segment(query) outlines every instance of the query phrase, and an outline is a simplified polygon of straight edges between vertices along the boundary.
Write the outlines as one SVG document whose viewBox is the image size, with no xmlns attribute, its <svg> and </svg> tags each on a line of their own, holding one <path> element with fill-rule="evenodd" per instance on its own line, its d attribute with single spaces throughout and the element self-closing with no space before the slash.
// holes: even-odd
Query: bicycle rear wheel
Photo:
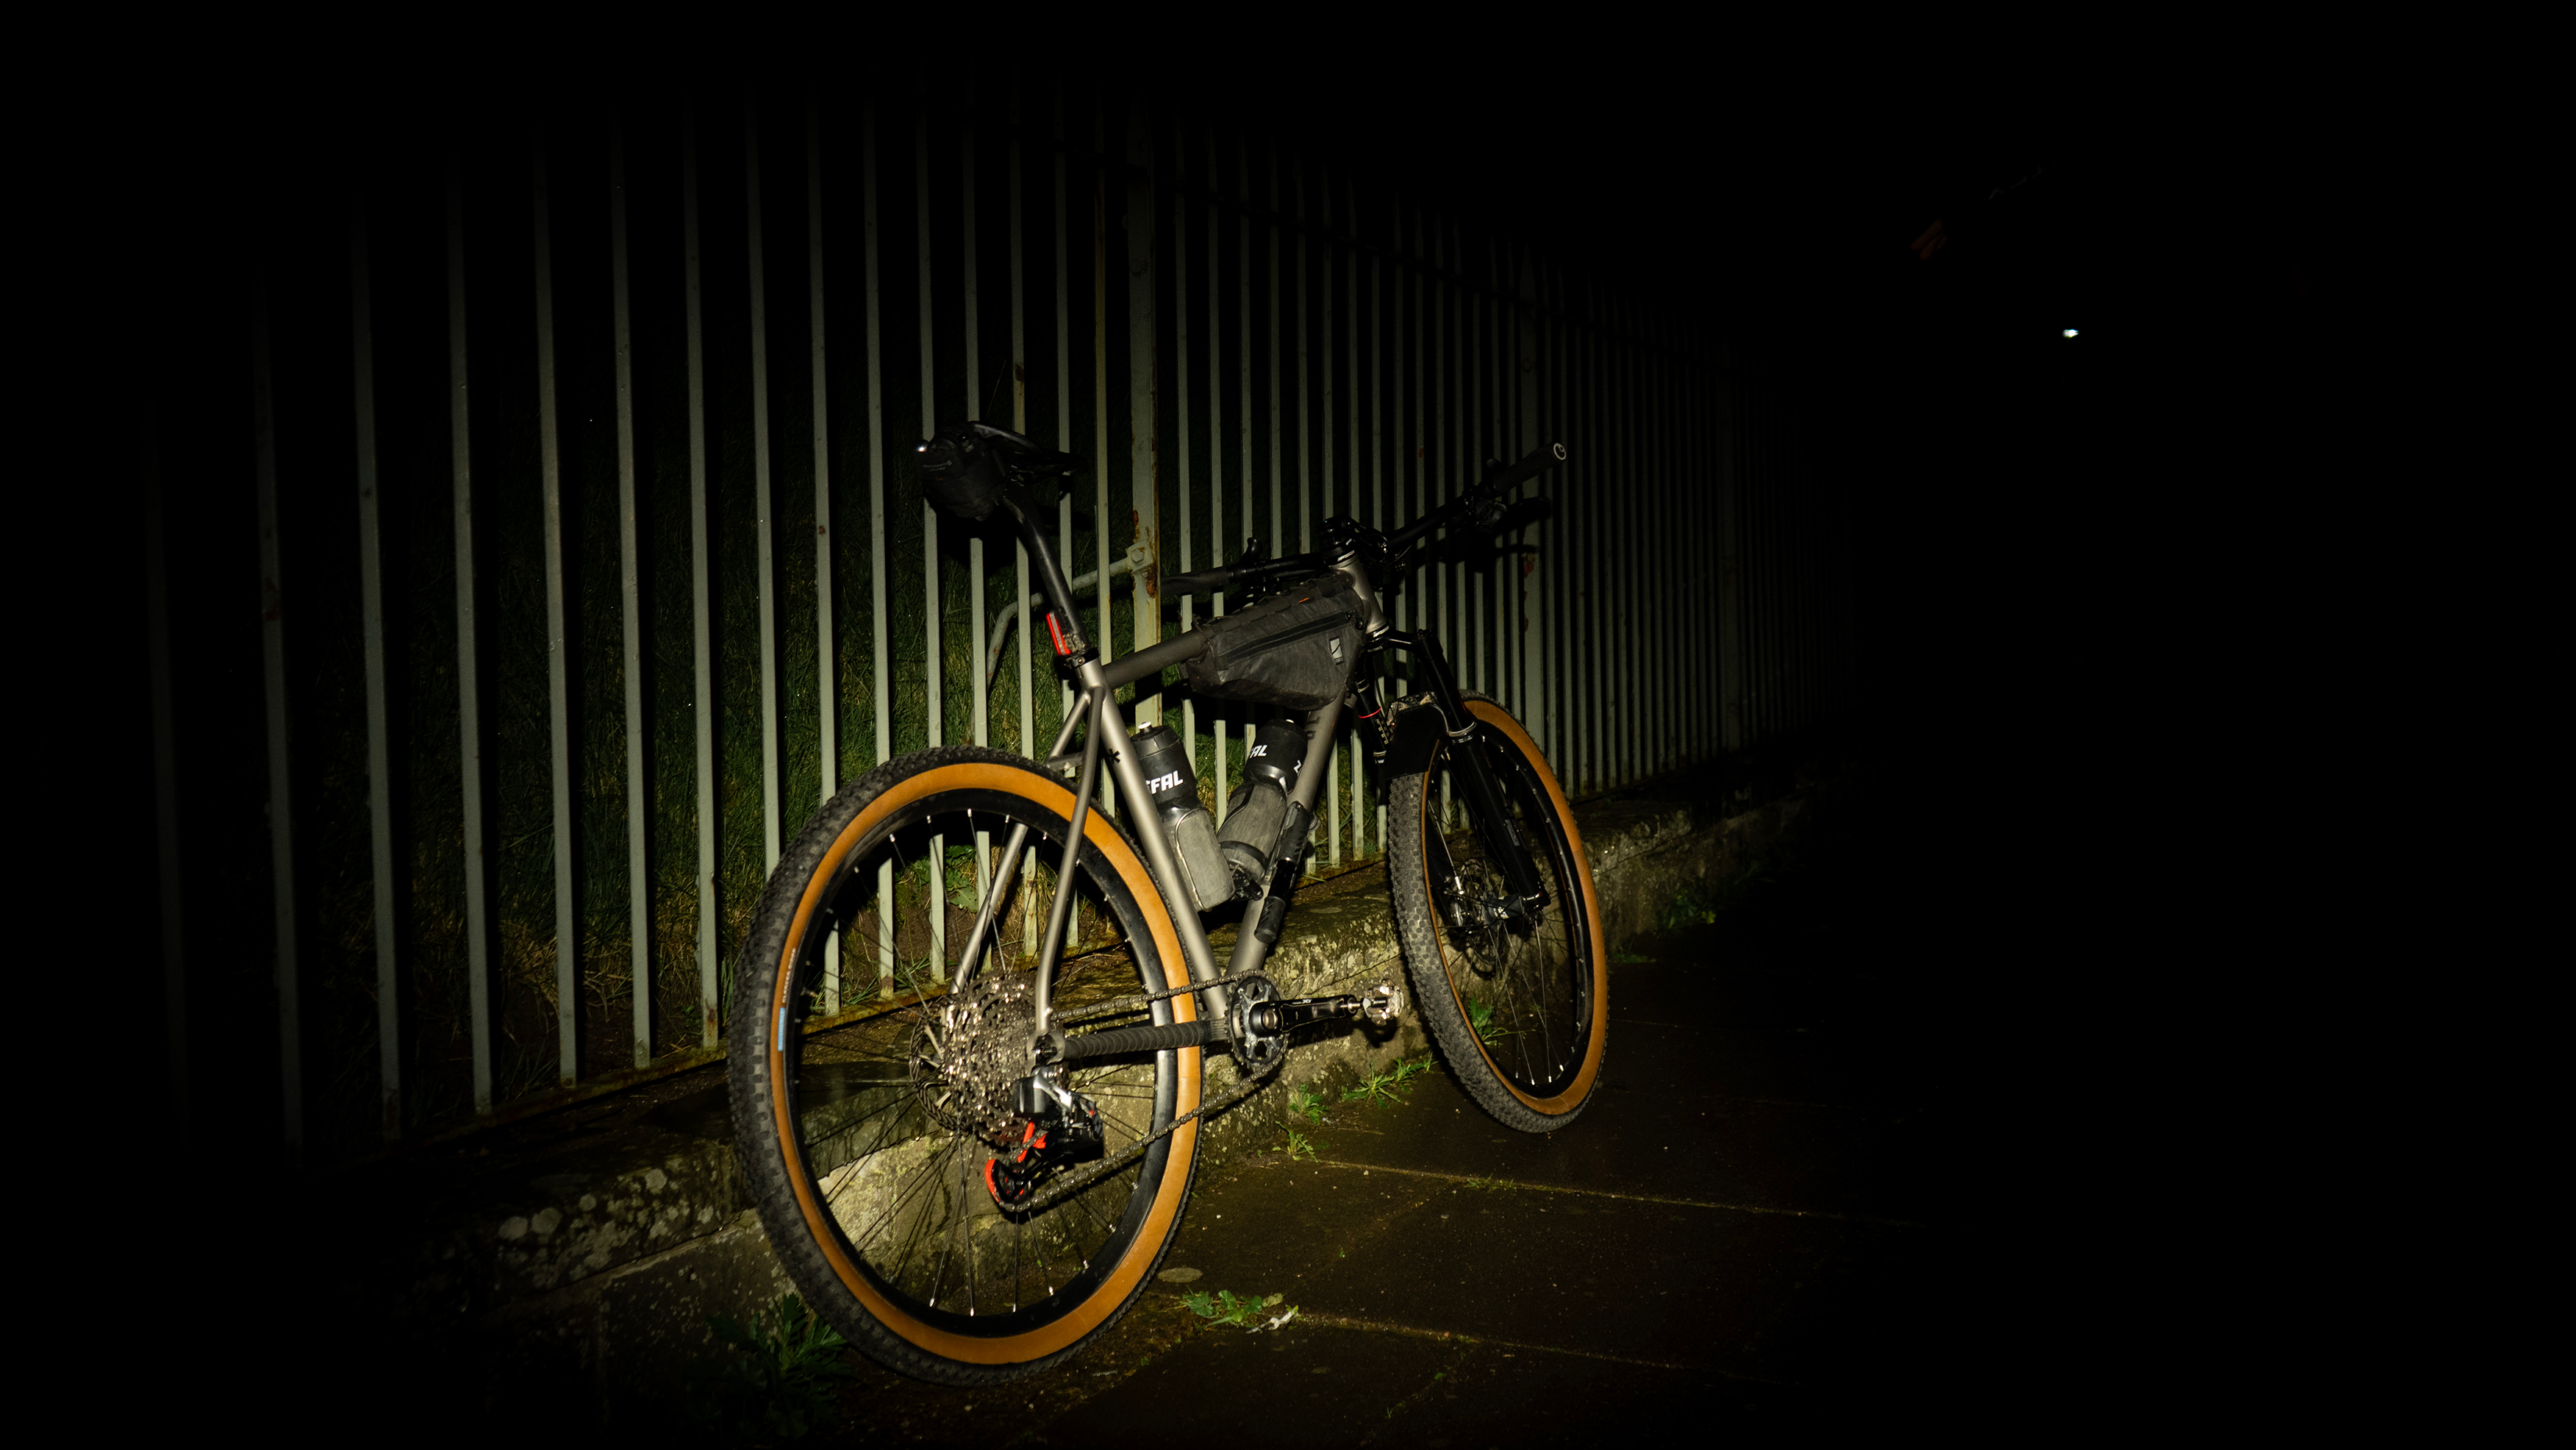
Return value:
<svg viewBox="0 0 2576 1450">
<path fill-rule="evenodd" d="M 734 1129 L 746 1176 L 772 1243 L 797 1289 L 859 1349 L 892 1369 L 939 1382 L 971 1386 L 1021 1378 L 1060 1360 L 1112 1326 L 1153 1275 L 1175 1232 L 1196 1166 L 1197 1122 L 1154 1136 L 1199 1105 L 1200 1048 L 1081 1062 L 1066 1085 L 1099 1104 L 1106 1158 L 1145 1143 L 1140 1157 L 1059 1202 L 1040 1189 L 1031 1211 L 1003 1207 L 986 1173 L 994 1158 L 1010 1158 L 1024 1128 L 1010 1090 L 1024 1074 L 1034 1002 L 1034 941 L 1063 874 L 1072 793 L 1022 759 L 987 749 L 948 746 L 890 761 L 841 792 L 807 824 L 772 876 L 738 966 L 730 1038 Z M 1118 824 L 1093 810 L 1073 882 L 1079 904 L 1052 994 L 1059 1011 L 1187 984 L 1176 932 L 1145 867 Z M 1075 1031 L 1193 1020 L 1195 999 L 1183 994 L 1082 1024 Z M 999 896 L 993 946 L 974 964 L 959 961 L 986 892 Z M 1028 852 L 1012 879 L 995 879 L 1013 828 L 1027 827 Z"/>
<path fill-rule="evenodd" d="M 1550 1132 L 1574 1122 L 1597 1088 L 1606 1045 L 1607 954 L 1593 884 L 1570 807 L 1534 742 L 1508 712 L 1487 697 L 1468 694 L 1464 703 L 1483 726 L 1473 747 L 1444 739 L 1429 769 L 1390 782 L 1388 867 L 1396 924 L 1421 1014 L 1462 1088 L 1500 1123 L 1523 1132 Z M 1460 748 L 1485 749 L 1507 813 L 1527 843 L 1547 899 L 1535 923 L 1517 914 L 1458 793 L 1443 786 Z"/>
</svg>

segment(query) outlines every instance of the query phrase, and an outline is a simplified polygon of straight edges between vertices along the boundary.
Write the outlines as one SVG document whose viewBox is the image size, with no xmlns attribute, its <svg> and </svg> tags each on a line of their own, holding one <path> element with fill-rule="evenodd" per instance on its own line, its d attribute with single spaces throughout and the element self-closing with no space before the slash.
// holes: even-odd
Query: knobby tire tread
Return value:
<svg viewBox="0 0 2576 1450">
<path fill-rule="evenodd" d="M 1462 1090 L 1500 1124 L 1519 1132 L 1542 1134 L 1563 1129 L 1578 1119 L 1598 1091 L 1602 1077 L 1596 1057 L 1589 1089 L 1573 1108 L 1558 1114 L 1542 1114 L 1522 1102 L 1491 1066 L 1470 1022 L 1456 1002 L 1444 962 L 1443 927 L 1425 884 L 1425 811 L 1438 763 L 1433 768 L 1394 777 L 1389 786 L 1388 876 L 1398 938 L 1413 986 L 1417 1011 Z M 1589 869 L 1554 801 L 1537 825 L 1554 839 L 1529 842 L 1535 852 L 1566 848 L 1581 871 Z M 1591 1008 L 1595 1019 L 1607 1012 L 1603 994 L 1596 992 Z M 1463 699 L 1503 708 L 1485 695 L 1461 691 Z M 1588 933 L 1598 951 L 1599 923 L 1587 920 Z M 1588 893 L 1587 909 L 1597 912 L 1597 896 Z M 1531 760 L 1533 767 L 1546 771 L 1544 760 Z"/>
<path fill-rule="evenodd" d="M 1183 1223 L 1178 1215 L 1153 1253 L 1137 1289 L 1080 1339 L 1049 1356 L 1014 1364 L 971 1364 L 927 1352 L 886 1327 L 850 1296 L 795 1205 L 794 1177 L 773 1133 L 769 1052 L 760 1032 L 766 1009 L 744 1007 L 767 1002 L 796 905 L 842 830 L 884 791 L 916 774 L 959 762 L 1002 764 L 1045 780 L 1025 758 L 983 747 L 946 745 L 889 760 L 846 785 L 812 817 L 783 852 L 754 911 L 752 930 L 734 966 L 733 1008 L 727 1028 L 731 1115 L 741 1169 L 772 1248 L 806 1301 L 867 1357 L 892 1370 L 925 1381 L 961 1387 L 996 1385 L 1028 1378 L 1078 1355 L 1114 1329 L 1160 1272 Z M 1199 1156 L 1194 1142 L 1181 1171 L 1183 1213 L 1194 1188 Z M 1105 819 L 1130 857 L 1138 853 L 1123 820 L 1103 816 L 1095 804 L 1092 816 Z M 1167 909 L 1157 896 L 1137 903 L 1148 913 Z"/>
</svg>

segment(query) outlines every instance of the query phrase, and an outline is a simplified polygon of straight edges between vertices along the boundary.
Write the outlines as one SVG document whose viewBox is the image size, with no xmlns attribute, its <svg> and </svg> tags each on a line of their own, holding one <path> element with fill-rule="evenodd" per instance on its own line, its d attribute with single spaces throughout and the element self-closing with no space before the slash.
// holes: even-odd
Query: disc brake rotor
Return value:
<svg viewBox="0 0 2576 1450">
<path fill-rule="evenodd" d="M 1491 977 L 1501 968 L 1506 944 L 1507 919 L 1504 913 L 1505 894 L 1497 873 L 1482 859 L 1459 863 L 1441 909 L 1460 945 L 1467 950 L 1471 968 L 1481 977 Z"/>
</svg>

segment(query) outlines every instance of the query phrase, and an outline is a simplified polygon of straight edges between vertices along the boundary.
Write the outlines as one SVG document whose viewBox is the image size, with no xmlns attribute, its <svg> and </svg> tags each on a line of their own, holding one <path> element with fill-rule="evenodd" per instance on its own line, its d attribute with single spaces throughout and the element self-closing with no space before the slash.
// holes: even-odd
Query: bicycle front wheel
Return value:
<svg viewBox="0 0 2576 1450">
<path fill-rule="evenodd" d="M 1489 698 L 1468 694 L 1464 703 L 1484 727 L 1472 745 L 1444 740 L 1429 769 L 1390 781 L 1388 867 L 1396 925 L 1422 1017 L 1463 1089 L 1498 1121 L 1519 1131 L 1544 1133 L 1567 1126 L 1582 1112 L 1598 1085 L 1606 1044 L 1607 953 L 1592 880 L 1569 804 L 1534 742 L 1510 714 Z M 1447 773 L 1457 765 L 1452 751 L 1484 749 L 1507 814 L 1527 844 L 1546 897 L 1534 920 L 1514 903 Z"/>
<path fill-rule="evenodd" d="M 1199 1106 L 1200 1048 L 1082 1061 L 1066 1084 L 1098 1105 L 1103 1142 L 1093 1166 L 1130 1158 L 1075 1193 L 1010 1196 L 989 1174 L 1021 1146 L 1013 1084 L 1026 1074 L 1036 988 L 1033 953 L 1065 868 L 1072 792 L 1022 759 L 982 748 L 948 746 L 889 761 L 833 797 L 787 850 L 761 901 L 738 967 L 729 1036 L 734 1132 L 748 1183 L 780 1262 L 809 1302 L 863 1352 L 896 1371 L 955 1385 L 989 1384 L 1037 1373 L 1110 1328 L 1151 1278 L 1173 1238 L 1195 1169 L 1198 1123 L 1171 1124 Z M 1194 998 L 1109 1004 L 1188 982 L 1176 932 L 1144 864 L 1118 824 L 1094 809 L 1070 880 L 1077 906 L 1052 993 L 1057 1012 L 1100 1009 L 1075 1032 L 1194 1019 Z M 996 906 L 991 946 L 972 962 L 960 960 L 986 898 Z M 1006 873 L 1006 846 L 1023 829 L 1026 849 Z"/>
</svg>

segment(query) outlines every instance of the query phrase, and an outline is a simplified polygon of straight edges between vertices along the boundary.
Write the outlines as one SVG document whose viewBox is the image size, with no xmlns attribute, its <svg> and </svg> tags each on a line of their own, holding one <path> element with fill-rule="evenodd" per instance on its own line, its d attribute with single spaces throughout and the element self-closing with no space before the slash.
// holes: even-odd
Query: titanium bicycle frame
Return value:
<svg viewBox="0 0 2576 1450">
<path fill-rule="evenodd" d="M 1245 923 L 1224 973 L 1219 971 L 1200 910 L 1159 820 L 1135 753 L 1109 744 L 1128 740 L 1127 719 L 1114 693 L 1203 653 L 1212 638 L 1206 625 L 1106 665 L 1080 631 L 1071 588 L 1043 535 L 1024 487 L 1005 488 L 1001 502 L 1034 562 L 1062 670 L 1078 691 L 1046 763 L 1060 774 L 1074 730 L 1089 721 L 1076 773 L 1065 866 L 1038 956 L 1036 1038 L 1047 1040 L 1053 1027 L 1052 978 L 1062 952 L 1073 900 L 1072 873 L 1106 753 L 1119 800 L 1142 826 L 1134 834 L 1178 936 L 1191 983 L 1206 1004 L 1205 1043 L 1232 1038 L 1231 1001 L 1222 981 L 1259 971 L 1275 944 L 1275 933 L 1252 929 L 1304 851 L 1346 701 L 1375 706 L 1376 675 L 1368 664 L 1386 648 L 1403 649 L 1423 666 L 1429 688 L 1390 726 L 1383 707 L 1362 709 L 1380 737 L 1371 758 L 1385 770 L 1402 774 L 1427 768 L 1443 741 L 1467 743 L 1478 738 L 1483 726 L 1465 708 L 1443 650 L 1430 634 L 1388 629 L 1370 564 L 1391 565 L 1387 537 L 1343 518 L 1326 521 L 1333 557 L 1295 556 L 1265 566 L 1266 576 L 1327 568 L 1345 574 L 1368 609 L 1368 638 L 1343 695 L 1305 718 L 1307 749 L 1283 820 L 1297 825 L 1276 844 L 1262 893 L 1246 904 Z M 1470 817 L 1524 913 L 1544 911 L 1544 892 L 1524 842 L 1503 811 L 1499 785 L 1483 750 L 1452 750 Z M 1011 831 L 959 963 L 970 970 L 982 957 L 1004 889 L 1019 868 L 1029 829 L 1021 824 Z M 1490 498 L 1510 474 L 1532 476 L 1564 453 L 1555 446 L 1534 453 L 1514 470 L 1496 469 L 1478 489 L 1398 532 L 1394 541 L 1404 545 L 1473 512 L 1479 492 Z M 1166 580 L 1171 584 L 1231 577 L 1228 570 Z"/>
</svg>

